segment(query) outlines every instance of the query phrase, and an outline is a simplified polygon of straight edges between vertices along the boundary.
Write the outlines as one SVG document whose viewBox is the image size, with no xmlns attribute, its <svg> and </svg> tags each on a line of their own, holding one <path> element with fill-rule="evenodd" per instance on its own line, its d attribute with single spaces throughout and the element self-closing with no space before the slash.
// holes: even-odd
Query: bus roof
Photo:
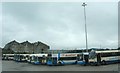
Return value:
<svg viewBox="0 0 120 73">
<path fill-rule="evenodd" d="M 61 52 L 60 57 L 74 57 L 78 55 L 79 54 L 81 53 L 62 53 Z M 52 54 L 52 57 L 58 57 L 58 54 Z"/>
<path fill-rule="evenodd" d="M 89 53 L 87 52 L 82 53 L 85 55 L 89 55 Z"/>
<path fill-rule="evenodd" d="M 120 52 L 120 50 L 106 50 L 104 51 L 96 51 L 96 53 L 109 53 L 116 52 Z"/>
<path fill-rule="evenodd" d="M 47 54 L 30 54 L 30 56 L 35 56 L 42 57 L 43 55 L 47 56 Z"/>
<path fill-rule="evenodd" d="M 64 54 L 60 54 L 61 57 L 72 57 L 76 56 L 78 56 L 76 55 L 80 53 L 68 53 Z"/>
<path fill-rule="evenodd" d="M 5 55 L 15 55 L 13 54 L 2 54 Z"/>
</svg>

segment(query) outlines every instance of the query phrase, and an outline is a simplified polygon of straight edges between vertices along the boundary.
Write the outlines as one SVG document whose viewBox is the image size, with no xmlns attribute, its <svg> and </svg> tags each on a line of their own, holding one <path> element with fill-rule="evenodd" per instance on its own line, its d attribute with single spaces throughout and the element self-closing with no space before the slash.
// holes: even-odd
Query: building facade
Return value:
<svg viewBox="0 0 120 73">
<path fill-rule="evenodd" d="M 3 49 L 4 54 L 6 52 L 13 53 L 14 52 L 15 53 L 30 53 L 30 54 L 34 53 L 38 54 L 36 53 L 47 53 L 48 52 L 50 47 L 47 45 L 43 43 L 38 41 L 39 42 L 31 43 L 28 41 L 27 41 L 20 43 L 14 40 L 15 41 L 12 41 L 6 44 L 4 48 Z M 9 52 L 12 51 L 13 51 L 13 52 Z"/>
</svg>

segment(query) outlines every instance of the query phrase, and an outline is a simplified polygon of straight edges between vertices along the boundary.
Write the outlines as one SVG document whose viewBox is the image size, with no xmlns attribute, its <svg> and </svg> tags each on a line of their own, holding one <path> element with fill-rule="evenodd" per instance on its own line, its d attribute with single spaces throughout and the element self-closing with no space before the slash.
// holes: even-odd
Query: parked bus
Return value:
<svg viewBox="0 0 120 73">
<path fill-rule="evenodd" d="M 112 50 L 98 51 L 93 51 L 93 50 L 89 53 L 84 53 L 83 52 L 82 61 L 78 61 L 78 64 L 85 65 L 103 65 L 107 64 L 120 63 L 120 57 L 119 59 L 120 55 L 120 50 Z"/>
<path fill-rule="evenodd" d="M 18 62 L 27 62 L 27 61 L 29 54 L 15 54 L 14 56 L 14 60 Z"/>
<path fill-rule="evenodd" d="M 33 54 L 29 54 L 28 57 L 27 62 L 30 63 L 31 63 L 32 57 Z"/>
<path fill-rule="evenodd" d="M 34 64 L 38 65 L 39 64 L 46 64 L 46 62 L 47 54 L 31 54 L 29 57 L 29 58 L 28 62 Z"/>
<path fill-rule="evenodd" d="M 59 54 L 48 54 L 47 59 L 47 65 L 60 65 L 73 64 L 77 64 L 76 57 L 77 59 L 77 54 L 79 53 L 61 53 L 63 54 L 57 53 Z"/>
<path fill-rule="evenodd" d="M 2 56 L 2 60 L 13 60 L 14 58 L 14 54 L 3 54 Z"/>
</svg>

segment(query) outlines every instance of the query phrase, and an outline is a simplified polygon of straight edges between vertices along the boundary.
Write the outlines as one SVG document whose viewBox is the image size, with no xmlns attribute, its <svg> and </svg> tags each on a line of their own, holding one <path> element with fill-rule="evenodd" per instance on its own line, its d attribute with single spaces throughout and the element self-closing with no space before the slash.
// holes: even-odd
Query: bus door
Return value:
<svg viewBox="0 0 120 73">
<path fill-rule="evenodd" d="M 53 57 L 52 61 L 54 65 L 57 65 L 57 57 Z"/>
<path fill-rule="evenodd" d="M 97 55 L 97 63 L 100 64 L 101 62 L 101 54 L 99 52 Z"/>
<path fill-rule="evenodd" d="M 90 63 L 89 62 L 89 55 L 84 55 L 84 59 L 86 64 Z"/>
<path fill-rule="evenodd" d="M 46 58 L 44 54 L 42 57 L 42 64 L 45 64 L 46 62 Z"/>
</svg>

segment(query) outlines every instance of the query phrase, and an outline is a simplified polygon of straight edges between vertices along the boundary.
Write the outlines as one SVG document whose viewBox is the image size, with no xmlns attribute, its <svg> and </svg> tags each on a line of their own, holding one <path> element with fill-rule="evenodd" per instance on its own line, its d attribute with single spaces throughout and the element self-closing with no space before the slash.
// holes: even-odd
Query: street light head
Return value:
<svg viewBox="0 0 120 73">
<path fill-rule="evenodd" d="M 84 7 L 88 5 L 85 3 L 83 3 L 82 6 L 84 6 Z"/>
</svg>

